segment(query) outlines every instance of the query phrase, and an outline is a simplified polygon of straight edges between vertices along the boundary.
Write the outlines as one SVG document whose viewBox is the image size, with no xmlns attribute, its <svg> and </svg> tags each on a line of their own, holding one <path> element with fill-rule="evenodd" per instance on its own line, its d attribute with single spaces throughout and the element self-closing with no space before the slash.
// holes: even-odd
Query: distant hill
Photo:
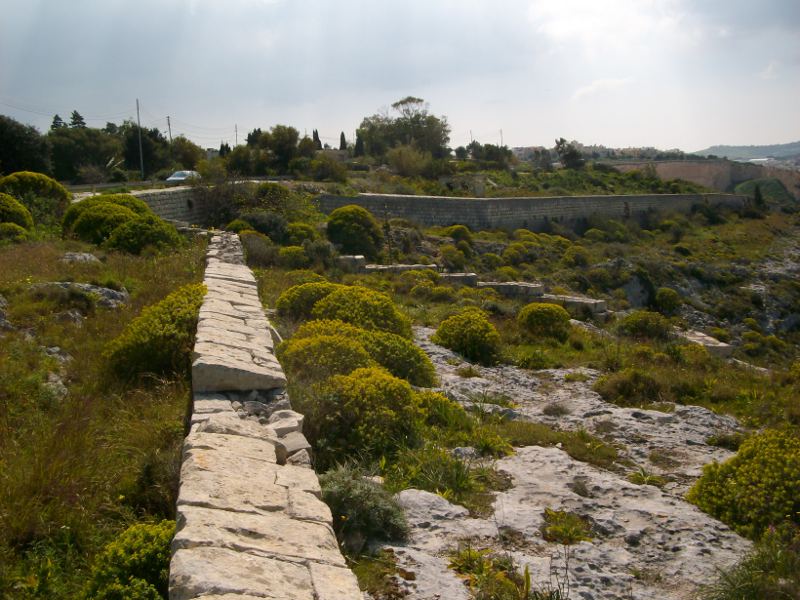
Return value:
<svg viewBox="0 0 800 600">
<path fill-rule="evenodd" d="M 784 158 L 791 158 L 800 156 L 800 141 L 790 143 L 770 145 L 733 146 L 723 145 L 712 146 L 706 149 L 697 151 L 690 154 L 706 156 L 710 154 L 720 157 L 726 157 L 733 160 L 746 160 L 771 157 L 779 159 Z"/>
</svg>

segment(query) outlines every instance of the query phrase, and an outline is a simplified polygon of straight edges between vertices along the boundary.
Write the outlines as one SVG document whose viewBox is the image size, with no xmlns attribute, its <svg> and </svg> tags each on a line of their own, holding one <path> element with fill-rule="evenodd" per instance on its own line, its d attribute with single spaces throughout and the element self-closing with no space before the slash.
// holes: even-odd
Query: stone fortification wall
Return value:
<svg viewBox="0 0 800 600">
<path fill-rule="evenodd" d="M 693 205 L 706 203 L 716 205 L 740 206 L 746 199 L 742 196 L 723 194 L 679 194 L 604 196 L 532 197 L 498 198 L 465 198 L 372 194 L 362 194 L 352 197 L 323 194 L 318 199 L 320 207 L 325 213 L 349 204 L 357 204 L 367 209 L 379 218 L 403 218 L 428 226 L 446 226 L 454 224 L 464 224 L 474 230 L 493 229 L 540 228 L 547 220 L 568 222 L 596 215 L 604 217 L 620 219 L 643 214 L 652 209 L 689 211 Z"/>
<path fill-rule="evenodd" d="M 177 527 L 172 546 L 169 593 L 171 600 L 213 599 L 353 600 L 362 598 L 355 577 L 346 566 L 331 525 L 331 511 L 320 499 L 319 481 L 310 464 L 309 446 L 301 432 L 303 416 L 292 410 L 285 392 L 286 379 L 274 355 L 270 325 L 262 309 L 253 273 L 243 264 L 241 246 L 235 234 L 214 235 L 209 248 L 205 280 L 208 291 L 200 311 L 192 372 L 193 402 L 190 431 L 184 443 L 180 488 L 177 505 Z"/>
<path fill-rule="evenodd" d="M 148 204 L 155 214 L 164 219 L 174 221 L 179 221 L 195 225 L 200 225 L 204 224 L 209 213 L 209 207 L 203 202 L 196 200 L 194 188 L 184 186 L 180 187 L 153 190 L 141 190 L 130 192 Z"/>
<path fill-rule="evenodd" d="M 724 160 L 689 160 L 684 161 L 621 162 L 613 163 L 615 168 L 623 172 L 644 168 L 648 165 L 653 165 L 659 177 L 665 180 L 674 179 L 681 179 L 699 184 L 709 188 L 724 192 L 730 191 L 738 184 L 751 179 L 766 178 L 775 178 L 782 182 L 785 187 L 796 199 L 800 200 L 800 172 L 761 165 Z"/>
</svg>

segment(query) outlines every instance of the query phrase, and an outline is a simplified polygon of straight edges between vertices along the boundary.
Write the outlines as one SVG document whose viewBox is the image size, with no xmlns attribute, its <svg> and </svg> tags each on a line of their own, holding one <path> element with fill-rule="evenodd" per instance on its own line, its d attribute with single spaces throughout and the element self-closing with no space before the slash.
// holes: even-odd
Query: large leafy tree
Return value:
<svg viewBox="0 0 800 600">
<path fill-rule="evenodd" d="M 366 154 L 383 157 L 390 148 L 400 145 L 413 146 L 422 152 L 430 153 L 433 158 L 443 158 L 449 155 L 448 145 L 450 129 L 445 116 L 437 117 L 429 113 L 426 103 L 420 98 L 409 96 L 396 102 L 391 106 L 397 115 L 377 114 L 364 118 L 357 133 L 363 140 Z"/>
<path fill-rule="evenodd" d="M 173 160 L 186 169 L 194 169 L 199 161 L 205 157 L 205 151 L 199 146 L 181 135 L 173 139 L 170 149 Z"/>
<path fill-rule="evenodd" d="M 78 176 L 80 167 L 92 166 L 103 169 L 122 157 L 122 143 L 119 138 L 99 129 L 83 127 L 60 127 L 50 131 L 47 137 L 50 143 L 54 177 L 60 180 L 75 180 Z"/>
<path fill-rule="evenodd" d="M 169 163 L 169 145 L 164 135 L 156 128 L 151 129 L 141 128 L 142 151 L 144 162 L 145 176 L 149 176 L 161 169 L 168 167 Z M 126 168 L 133 170 L 139 170 L 140 166 L 139 143 L 139 128 L 133 121 L 127 120 L 120 128 L 123 144 L 124 159 Z"/>
<path fill-rule="evenodd" d="M 46 173 L 50 172 L 49 146 L 47 138 L 41 135 L 34 127 L 23 124 L 10 117 L 0 115 L 0 174 L 9 174 L 16 171 L 28 170 Z"/>
<path fill-rule="evenodd" d="M 555 149 L 563 166 L 569 169 L 580 169 L 584 164 L 584 160 L 581 153 L 574 143 L 570 143 L 563 137 L 555 141 Z"/>
</svg>

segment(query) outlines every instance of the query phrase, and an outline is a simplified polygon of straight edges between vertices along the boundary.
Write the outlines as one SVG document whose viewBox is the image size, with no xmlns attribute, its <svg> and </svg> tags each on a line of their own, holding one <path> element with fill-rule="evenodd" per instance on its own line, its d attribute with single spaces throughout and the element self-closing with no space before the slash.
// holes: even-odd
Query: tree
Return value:
<svg viewBox="0 0 800 600">
<path fill-rule="evenodd" d="M 430 153 L 433 158 L 446 158 L 450 152 L 448 146 L 450 129 L 445 117 L 437 117 L 428 113 L 427 107 L 422 99 L 410 96 L 393 103 L 392 108 L 398 113 L 398 117 L 392 117 L 387 114 L 376 114 L 363 120 L 357 133 L 363 138 L 366 153 L 378 157 L 383 157 L 390 148 L 399 145 L 413 145 L 420 151 Z"/>
<path fill-rule="evenodd" d="M 354 147 L 354 156 L 358 157 L 364 155 L 364 143 L 363 139 L 359 133 L 356 134 L 356 139 Z"/>
<path fill-rule="evenodd" d="M 460 160 L 464 160 L 468 158 L 468 153 L 467 149 L 463 146 L 458 146 L 455 150 L 455 154 L 456 158 Z"/>
<path fill-rule="evenodd" d="M 51 130 L 55 130 L 61 128 L 66 127 L 66 125 L 61 117 L 57 114 L 55 114 L 50 128 Z"/>
<path fill-rule="evenodd" d="M 298 143 L 298 156 L 305 158 L 314 158 L 316 153 L 317 149 L 315 142 L 310 138 L 308 136 L 304 136 Z"/>
<path fill-rule="evenodd" d="M 339 150 L 347 150 L 347 144 L 344 132 L 342 131 L 340 134 L 340 141 Z"/>
<path fill-rule="evenodd" d="M 563 137 L 555 141 L 555 149 L 563 166 L 569 169 L 578 169 L 584 166 L 584 161 L 580 152 L 576 147 L 574 142 L 568 143 Z"/>
<path fill-rule="evenodd" d="M 26 170 L 46 173 L 50 173 L 50 150 L 47 138 L 41 135 L 34 127 L 25 125 L 10 117 L 0 115 L 0 174 L 9 174 L 13 172 Z"/>
<path fill-rule="evenodd" d="M 766 203 L 761 190 L 760 185 L 756 184 L 754 191 L 754 197 L 753 195 L 754 204 L 757 208 L 762 209 L 766 207 Z"/>
<path fill-rule="evenodd" d="M 322 148 L 322 144 L 317 130 L 315 128 L 312 133 L 312 135 L 313 141 L 317 150 L 321 150 Z"/>
<path fill-rule="evenodd" d="M 224 157 L 231 153 L 231 149 L 229 143 L 221 142 L 219 150 L 219 155 L 220 157 Z M 249 142 L 249 135 L 248 138 L 248 146 L 250 145 Z"/>
<path fill-rule="evenodd" d="M 253 131 L 248 133 L 246 137 L 246 142 L 247 146 L 254 147 L 258 145 L 260 138 L 262 134 L 262 130 L 259 128 L 255 128 Z"/>
<path fill-rule="evenodd" d="M 274 155 L 273 161 L 276 168 L 282 173 L 288 172 L 288 165 L 292 158 L 298 155 L 298 147 L 299 134 L 298 130 L 293 127 L 282 125 L 276 125 L 270 129 L 268 147 Z"/>
<path fill-rule="evenodd" d="M 86 124 L 84 119 L 77 110 L 73 110 L 71 116 L 70 124 L 69 126 L 73 128 L 85 128 Z"/>
<path fill-rule="evenodd" d="M 142 152 L 144 159 L 145 176 L 150 175 L 161 169 L 168 167 L 169 163 L 169 144 L 163 134 L 156 128 L 149 129 L 141 128 L 141 134 Z M 126 168 L 133 170 L 139 170 L 140 166 L 139 143 L 139 126 L 132 121 L 128 120 L 121 127 L 123 142 L 123 152 Z"/>
<path fill-rule="evenodd" d="M 199 161 L 205 157 L 205 151 L 196 144 L 189 140 L 184 136 L 180 135 L 173 139 L 170 150 L 173 160 L 181 165 L 185 169 L 194 169 Z"/>
<path fill-rule="evenodd" d="M 241 145 L 233 148 L 227 155 L 227 169 L 229 173 L 234 173 L 238 175 L 252 175 L 252 163 L 251 150 L 245 145 Z"/>
<path fill-rule="evenodd" d="M 53 172 L 56 179 L 73 181 L 79 179 L 82 171 L 92 167 L 95 178 L 104 179 L 108 177 L 108 168 L 123 156 L 123 147 L 121 138 L 112 135 L 103 130 L 85 127 L 60 127 L 49 132 L 47 136 L 51 149 Z M 136 150 L 136 168 L 138 168 L 138 144 Z"/>
</svg>

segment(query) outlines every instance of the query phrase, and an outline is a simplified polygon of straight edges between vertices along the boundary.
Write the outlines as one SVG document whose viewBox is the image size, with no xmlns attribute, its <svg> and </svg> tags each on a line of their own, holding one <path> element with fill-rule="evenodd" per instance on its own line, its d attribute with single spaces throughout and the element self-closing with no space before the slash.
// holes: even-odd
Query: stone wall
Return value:
<svg viewBox="0 0 800 600">
<path fill-rule="evenodd" d="M 569 222 L 595 215 L 610 218 L 620 219 L 643 214 L 654 209 L 688 212 L 693 205 L 706 203 L 713 205 L 740 206 L 746 199 L 742 196 L 723 194 L 667 194 L 612 196 L 525 197 L 503 198 L 465 198 L 371 194 L 362 194 L 352 197 L 323 194 L 318 199 L 320 208 L 324 213 L 349 204 L 357 204 L 367 209 L 380 219 L 395 218 L 404 218 L 426 226 L 448 226 L 454 224 L 464 224 L 474 230 L 527 228 L 535 230 L 540 228 L 548 221 Z"/>
<path fill-rule="evenodd" d="M 202 202 L 196 200 L 194 188 L 184 186 L 179 187 L 153 190 L 138 190 L 131 193 L 147 203 L 156 215 L 166 220 L 179 221 L 195 225 L 203 225 L 209 213 L 208 207 Z"/>
<path fill-rule="evenodd" d="M 274 355 L 270 325 L 262 309 L 253 273 L 243 264 L 241 244 L 235 234 L 220 234 L 211 238 L 205 280 L 208 291 L 200 310 L 192 370 L 193 402 L 190 431 L 184 443 L 177 511 L 177 529 L 172 545 L 169 594 L 171 600 L 205 599 L 248 600 L 263 598 L 290 600 L 353 600 L 362 598 L 355 577 L 347 567 L 331 526 L 332 515 L 321 499 L 318 479 L 310 464 L 309 446 L 302 434 L 303 416 L 292 410 L 285 392 L 286 379 Z"/>
</svg>

